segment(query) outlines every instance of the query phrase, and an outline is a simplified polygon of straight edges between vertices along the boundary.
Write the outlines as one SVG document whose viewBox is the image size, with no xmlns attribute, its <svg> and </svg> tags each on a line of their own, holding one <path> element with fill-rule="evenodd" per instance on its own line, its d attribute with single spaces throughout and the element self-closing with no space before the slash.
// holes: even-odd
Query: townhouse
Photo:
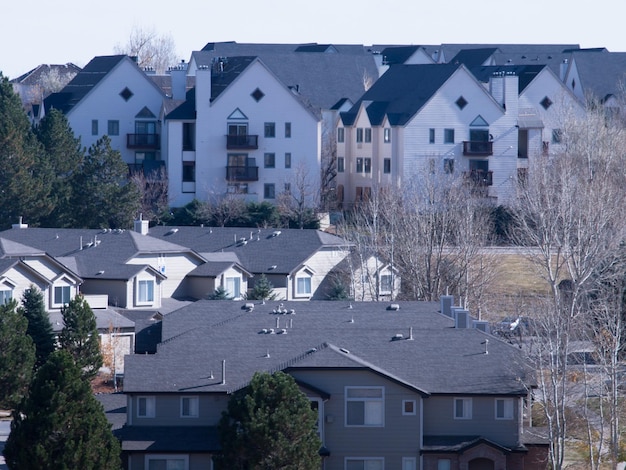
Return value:
<svg viewBox="0 0 626 470">
<path fill-rule="evenodd" d="M 440 302 L 365 302 L 230 302 L 200 301 L 163 317 L 162 337 L 155 354 L 126 357 L 124 392 L 126 396 L 126 424 L 115 432 L 121 440 L 125 467 L 137 470 L 159 465 L 189 470 L 211 467 L 211 458 L 220 448 L 216 425 L 232 394 L 246 387 L 254 372 L 282 370 L 292 375 L 319 415 L 317 429 L 323 444 L 320 452 L 325 470 L 377 469 L 421 469 L 546 468 L 547 443 L 535 435 L 528 410 L 534 379 L 519 350 L 482 331 L 465 310 L 453 308 L 450 296 Z"/>
</svg>

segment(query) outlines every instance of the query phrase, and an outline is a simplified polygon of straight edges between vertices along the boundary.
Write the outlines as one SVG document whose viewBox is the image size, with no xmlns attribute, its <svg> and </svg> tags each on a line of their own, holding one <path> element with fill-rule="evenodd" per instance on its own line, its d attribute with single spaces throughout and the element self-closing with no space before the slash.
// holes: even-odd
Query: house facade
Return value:
<svg viewBox="0 0 626 470">
<path fill-rule="evenodd" d="M 124 467 L 135 469 L 151 468 L 157 462 L 183 469 L 211 468 L 212 456 L 221 450 L 216 427 L 232 393 L 245 387 L 255 372 L 282 370 L 292 375 L 319 415 L 317 429 L 322 441 L 322 468 L 329 470 L 376 469 L 463 469 L 502 468 L 545 469 L 548 444 L 528 439 L 526 432 L 533 429 L 526 412 L 534 379 L 527 373 L 517 349 L 465 323 L 439 312 L 439 303 L 403 302 L 391 304 L 376 302 L 241 303 L 201 301 L 164 317 L 161 342 L 155 354 L 126 357 L 125 379 L 127 403 L 127 424 L 117 431 L 122 443 Z"/>
</svg>

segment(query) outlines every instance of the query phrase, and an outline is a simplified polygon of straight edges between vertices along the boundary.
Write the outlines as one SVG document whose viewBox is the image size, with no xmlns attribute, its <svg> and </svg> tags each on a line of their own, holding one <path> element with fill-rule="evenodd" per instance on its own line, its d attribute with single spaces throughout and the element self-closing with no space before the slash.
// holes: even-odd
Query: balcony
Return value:
<svg viewBox="0 0 626 470">
<path fill-rule="evenodd" d="M 467 182 L 479 187 L 493 186 L 493 171 L 475 170 L 470 170 L 472 171 L 462 173 Z"/>
<path fill-rule="evenodd" d="M 226 179 L 229 181 L 240 181 L 245 182 L 254 181 L 258 181 L 258 166 L 226 166 Z"/>
<path fill-rule="evenodd" d="M 489 156 L 493 155 L 493 142 L 489 141 L 463 141 L 463 156 Z"/>
<path fill-rule="evenodd" d="M 258 149 L 258 135 L 227 135 L 227 149 Z"/>
<path fill-rule="evenodd" d="M 160 138 L 159 134 L 127 134 L 127 148 L 132 149 L 159 149 L 160 143 Z"/>
</svg>

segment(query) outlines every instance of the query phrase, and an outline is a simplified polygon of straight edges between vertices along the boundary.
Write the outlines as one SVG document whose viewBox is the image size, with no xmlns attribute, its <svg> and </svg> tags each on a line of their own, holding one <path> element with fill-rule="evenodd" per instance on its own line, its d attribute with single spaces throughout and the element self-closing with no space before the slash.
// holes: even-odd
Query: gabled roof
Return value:
<svg viewBox="0 0 626 470">
<path fill-rule="evenodd" d="M 40 85 L 42 78 L 51 73 L 58 74 L 60 79 L 64 81 L 65 77 L 72 77 L 82 70 L 81 68 L 72 63 L 68 63 L 64 64 L 42 64 L 10 81 L 13 83 L 17 83 L 25 85 Z"/>
<path fill-rule="evenodd" d="M 422 46 L 412 45 L 407 46 L 397 46 L 387 47 L 382 50 L 381 54 L 383 57 L 383 63 L 390 65 L 403 64 Z"/>
<path fill-rule="evenodd" d="M 505 66 L 501 65 L 489 66 L 477 66 L 469 68 L 470 72 L 482 83 L 488 83 L 490 78 L 497 73 L 514 73 L 518 78 L 518 94 L 521 94 L 540 72 L 545 69 L 548 65 L 538 64 L 536 65 L 513 65 Z"/>
<path fill-rule="evenodd" d="M 230 393 L 246 386 L 256 371 L 294 370 L 367 371 L 423 394 L 446 394 L 524 396 L 532 382 L 532 374 L 525 364 L 519 349 L 475 329 L 455 329 L 452 319 L 438 313 L 439 304 L 434 302 L 397 302 L 399 309 L 391 311 L 384 302 L 342 302 L 322 301 L 300 302 L 254 302 L 252 311 L 246 311 L 244 302 L 199 301 L 163 317 L 163 337 L 167 339 L 159 345 L 156 354 L 127 357 L 125 363 L 125 392 L 130 393 L 158 392 Z M 489 339 L 489 352 L 485 354 L 485 339 Z"/>
<path fill-rule="evenodd" d="M 353 125 L 362 104 L 364 103 L 371 125 L 381 125 L 386 115 L 392 126 L 400 126 L 405 124 L 425 105 L 444 84 L 461 66 L 453 64 L 422 64 L 418 65 L 392 65 L 355 104 L 350 111 L 340 114 L 345 125 Z"/>
<path fill-rule="evenodd" d="M 157 226 L 150 228 L 149 236 L 189 248 L 197 253 L 208 253 L 231 252 L 235 254 L 240 265 L 250 272 L 256 274 L 264 273 L 269 274 L 288 274 L 301 265 L 311 256 L 319 250 L 326 249 L 347 249 L 348 243 L 340 237 L 318 230 L 282 229 L 265 229 L 226 227 L 173 227 Z"/>
<path fill-rule="evenodd" d="M 602 52 L 575 52 L 571 55 L 576 64 L 583 92 L 587 95 L 603 101 L 613 95 L 618 95 L 623 94 L 623 86 L 626 80 L 626 52 L 617 52 L 613 53 L 604 51 Z"/>
<path fill-rule="evenodd" d="M 488 48 L 464 49 L 456 54 L 449 62 L 455 64 L 464 64 L 469 68 L 483 65 L 488 59 L 493 57 L 498 50 L 495 46 Z"/>
</svg>

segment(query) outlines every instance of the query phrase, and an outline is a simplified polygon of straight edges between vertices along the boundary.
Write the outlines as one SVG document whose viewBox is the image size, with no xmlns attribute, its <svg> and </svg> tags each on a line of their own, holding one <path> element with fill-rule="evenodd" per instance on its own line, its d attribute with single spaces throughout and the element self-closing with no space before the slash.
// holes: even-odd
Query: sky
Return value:
<svg viewBox="0 0 626 470">
<path fill-rule="evenodd" d="M 0 20 L 0 72 L 12 79 L 42 64 L 64 64 L 70 62 L 82 67 L 95 56 L 114 54 L 114 46 L 126 44 L 133 28 L 152 29 L 158 33 L 172 36 L 180 59 L 189 60 L 192 51 L 201 49 L 208 42 L 230 41 L 260 43 L 302 43 L 435 45 L 445 43 L 579 44 L 583 48 L 604 47 L 613 52 L 626 52 L 626 37 L 623 20 L 626 10 L 626 2 L 619 0 L 596 0 L 584 4 L 570 0 L 484 0 L 477 2 L 466 0 L 359 0 L 221 0 L 162 1 L 158 0 L 109 0 L 102 2 L 79 0 L 33 0 L 29 2 L 12 2 L 6 11 L 13 13 Z"/>
</svg>

